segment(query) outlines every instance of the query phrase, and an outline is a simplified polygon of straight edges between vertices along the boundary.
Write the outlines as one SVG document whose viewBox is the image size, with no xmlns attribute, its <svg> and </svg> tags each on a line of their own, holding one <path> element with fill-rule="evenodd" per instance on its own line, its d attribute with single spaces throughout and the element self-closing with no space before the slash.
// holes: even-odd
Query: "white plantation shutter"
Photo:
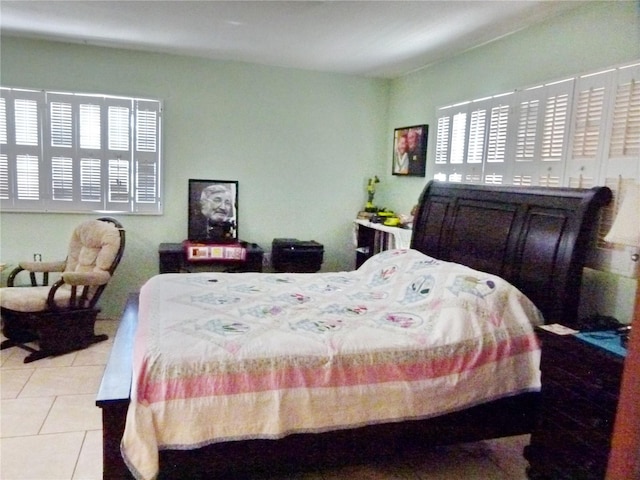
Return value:
<svg viewBox="0 0 640 480">
<path fill-rule="evenodd" d="M 0 145 L 7 145 L 7 129 L 6 108 L 6 100 L 4 97 L 0 97 Z M 3 149 L 4 151 L 4 146 Z"/>
<path fill-rule="evenodd" d="M 640 62 L 620 68 L 610 75 L 611 80 L 607 88 L 608 96 L 605 101 L 608 108 L 607 121 L 602 133 L 600 153 L 596 163 L 600 170 L 595 180 L 597 184 L 608 186 L 613 191 L 614 201 L 603 210 L 599 233 L 598 262 L 595 267 L 630 276 L 634 273 L 628 262 L 629 252 L 620 246 L 604 242 L 604 238 L 610 227 L 629 187 L 640 180 Z"/>
<path fill-rule="evenodd" d="M 508 175 L 511 166 L 508 162 L 508 154 L 510 150 L 509 139 L 509 127 L 512 121 L 513 103 L 515 99 L 513 93 L 497 96 L 492 99 L 490 105 L 490 115 L 487 133 L 485 160 L 483 175 L 483 183 L 497 185 L 507 183 Z"/>
<path fill-rule="evenodd" d="M 73 145 L 73 132 L 72 107 L 71 103 L 56 101 L 49 102 L 50 108 L 50 131 L 51 145 L 54 147 L 66 147 L 71 148 Z"/>
<path fill-rule="evenodd" d="M 569 102 L 570 98 L 568 93 L 558 93 L 547 98 L 544 112 L 543 133 L 542 148 L 541 157 L 543 161 L 562 161 L 568 128 Z"/>
<path fill-rule="evenodd" d="M 444 181 L 461 182 L 464 177 L 463 173 L 465 169 L 465 158 L 467 123 L 467 115 L 468 105 L 464 104 L 441 108 L 438 113 L 438 122 L 436 144 L 436 170 L 434 173 L 434 178 Z"/>
<path fill-rule="evenodd" d="M 161 103 L 155 100 L 77 94 L 65 92 L 40 92 L 3 88 L 0 106 L 0 143 L 2 147 L 0 158 L 0 206 L 5 210 L 62 211 L 66 212 L 113 211 L 129 213 L 162 213 L 159 188 L 161 166 L 160 129 L 161 123 Z"/>
<path fill-rule="evenodd" d="M 509 169 L 509 179 L 504 183 L 523 186 L 533 185 L 554 187 L 561 186 L 564 179 L 565 157 L 569 129 L 574 79 L 566 80 L 537 86 L 517 92 L 514 102 L 515 110 L 512 121 L 508 126 L 507 138 L 513 142 L 512 152 L 507 152 L 507 161 Z"/>
<path fill-rule="evenodd" d="M 108 106 L 108 150 L 128 151 L 130 147 L 130 108 L 127 106 Z"/>
<path fill-rule="evenodd" d="M 502 105 L 491 108 L 491 115 L 490 126 L 488 134 L 487 162 L 504 162 L 506 157 L 507 127 L 509 119 L 509 105 Z"/>
<path fill-rule="evenodd" d="M 33 99 L 19 98 L 15 100 L 14 109 L 15 141 L 16 145 L 35 146 L 39 145 L 38 110 L 38 102 Z"/>
<path fill-rule="evenodd" d="M 450 164 L 464 164 L 465 139 L 466 141 L 467 113 L 465 112 L 458 112 L 453 117 L 453 125 L 451 139 L 451 147 Z"/>
<path fill-rule="evenodd" d="M 610 157 L 623 157 L 627 156 L 640 155 L 640 79 L 634 79 L 626 83 L 618 86 L 614 109 L 613 127 L 611 136 Z"/>
<path fill-rule="evenodd" d="M 535 153 L 537 126 L 539 115 L 540 99 L 532 99 L 530 100 L 524 100 L 520 102 L 520 106 L 518 120 L 516 138 L 516 146 L 515 161 L 533 161 Z"/>
<path fill-rule="evenodd" d="M 608 122 L 607 121 L 612 94 L 612 86 L 616 73 L 615 68 L 605 71 L 579 77 L 576 82 L 571 135 L 571 140 L 568 150 L 568 156 L 566 175 L 568 186 L 576 188 L 589 188 L 596 185 L 598 180 L 601 161 L 603 157 Z"/>
<path fill-rule="evenodd" d="M 595 158 L 600 140 L 600 127 L 602 126 L 605 87 L 592 88 L 580 91 L 577 101 L 576 110 L 576 118 L 574 128 L 574 135 L 573 154 L 574 158 L 579 157 Z"/>
<path fill-rule="evenodd" d="M 6 107 L 6 100 L 4 97 L 0 97 L 0 200 L 9 200 L 9 180 L 8 157 L 6 152 L 7 148 L 7 130 Z"/>
<path fill-rule="evenodd" d="M 16 161 L 17 185 L 17 199 L 20 200 L 33 201 L 40 200 L 39 177 L 39 157 L 26 154 L 18 154 Z"/>
<path fill-rule="evenodd" d="M 450 132 L 451 118 L 449 115 L 445 115 L 438 118 L 437 127 L 437 136 L 436 147 L 435 164 L 448 164 Z"/>
<path fill-rule="evenodd" d="M 160 150 L 159 140 L 161 133 L 159 120 L 160 116 L 159 104 L 140 100 L 135 102 L 136 133 L 135 138 L 134 161 L 135 202 L 139 211 L 144 211 L 148 208 L 152 208 L 158 201 L 159 193 L 159 165 L 158 161 Z"/>
<path fill-rule="evenodd" d="M 80 103 L 79 108 L 79 148 L 87 150 L 100 150 L 102 147 L 102 114 L 101 116 L 102 106 L 97 99 L 89 103 Z"/>
<path fill-rule="evenodd" d="M 102 177 L 101 160 L 92 158 L 80 158 L 80 197 L 82 202 L 101 202 L 102 196 Z"/>
<path fill-rule="evenodd" d="M 482 163 L 484 154 L 485 134 L 487 114 L 487 110 L 483 108 L 481 109 L 477 109 L 471 112 L 469 130 L 469 136 L 467 152 L 467 163 Z"/>
<path fill-rule="evenodd" d="M 129 162 L 121 159 L 110 159 L 108 163 L 108 201 L 111 203 L 126 203 L 129 201 L 130 193 L 130 181 Z"/>
<path fill-rule="evenodd" d="M 52 173 L 52 199 L 59 201 L 73 201 L 73 159 L 70 157 L 53 157 L 51 165 Z"/>
<path fill-rule="evenodd" d="M 449 148 L 450 144 L 451 122 L 452 119 L 448 112 L 441 112 L 437 121 L 435 164 L 434 179 L 442 181 L 446 181 L 448 176 L 449 162 L 449 156 L 450 152 Z"/>
<path fill-rule="evenodd" d="M 2 142 L 1 146 L 2 164 L 0 171 L 0 208 L 4 210 L 16 209 L 33 210 L 42 209 L 46 198 L 46 189 L 40 188 L 43 182 L 41 165 L 42 157 L 42 130 L 41 125 L 44 110 L 43 106 L 44 92 L 5 89 L 0 90 L 2 101 Z"/>
<path fill-rule="evenodd" d="M 104 131 L 106 131 L 102 161 L 102 179 L 104 183 L 104 201 L 107 210 L 126 210 L 135 211 L 132 197 L 131 184 L 132 169 L 131 165 L 133 153 L 131 148 L 135 125 L 131 113 L 133 109 L 133 99 L 112 99 L 104 110 Z M 91 159 L 90 154 L 85 157 Z"/>
<path fill-rule="evenodd" d="M 438 111 L 438 123 L 436 143 L 436 163 L 434 178 L 453 182 L 502 184 L 505 178 L 506 158 L 508 150 L 508 126 L 510 121 L 512 106 L 512 93 L 508 93 L 442 108 Z"/>
<path fill-rule="evenodd" d="M 6 153 L 2 152 L 0 155 L 0 200 L 9 200 L 9 185 L 8 180 L 9 174 L 8 157 Z"/>
<path fill-rule="evenodd" d="M 473 183 L 478 182 L 478 175 L 468 167 L 479 164 L 478 159 L 483 148 L 482 182 L 488 184 L 502 184 L 589 188 L 596 185 L 606 185 L 613 191 L 614 201 L 602 210 L 599 231 L 598 253 L 591 261 L 590 266 L 631 276 L 628 251 L 618 245 L 606 244 L 604 240 L 627 189 L 640 180 L 640 61 L 517 91 L 512 99 L 501 99 L 497 96 L 437 109 L 438 123 L 434 175 L 435 179 Z M 484 121 L 486 125 L 484 138 L 480 133 Z M 456 115 L 461 117 L 456 125 Z"/>
<path fill-rule="evenodd" d="M 613 115 L 610 139 L 609 159 L 633 160 L 640 157 L 640 64 L 623 69 L 618 72 L 615 98 L 613 109 Z"/>
</svg>

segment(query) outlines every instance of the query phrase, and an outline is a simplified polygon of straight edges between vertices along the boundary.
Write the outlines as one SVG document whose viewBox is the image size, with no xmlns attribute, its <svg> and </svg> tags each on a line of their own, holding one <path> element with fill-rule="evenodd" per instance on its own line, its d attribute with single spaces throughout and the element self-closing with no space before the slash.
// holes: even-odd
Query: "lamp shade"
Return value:
<svg viewBox="0 0 640 480">
<path fill-rule="evenodd" d="M 637 184 L 633 184 L 627 190 L 625 197 L 611 229 L 604 239 L 606 242 L 627 245 L 636 247 L 640 247 L 640 186 Z"/>
</svg>

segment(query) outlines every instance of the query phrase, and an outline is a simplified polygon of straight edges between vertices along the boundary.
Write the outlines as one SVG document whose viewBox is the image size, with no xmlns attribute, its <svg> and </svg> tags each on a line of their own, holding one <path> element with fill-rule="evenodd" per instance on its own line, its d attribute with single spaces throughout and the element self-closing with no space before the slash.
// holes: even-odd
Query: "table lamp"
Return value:
<svg viewBox="0 0 640 480">
<path fill-rule="evenodd" d="M 640 319 L 640 285 L 637 284 L 633 317 L 631 323 L 635 324 L 631 331 L 627 349 L 612 442 L 612 447 L 607 470 L 607 480 L 615 480 L 640 479 Z M 634 183 L 627 191 L 623 202 L 610 231 L 605 237 L 604 241 L 633 247 L 637 250 L 632 256 L 633 261 L 638 262 L 640 246 L 640 186 Z"/>
</svg>

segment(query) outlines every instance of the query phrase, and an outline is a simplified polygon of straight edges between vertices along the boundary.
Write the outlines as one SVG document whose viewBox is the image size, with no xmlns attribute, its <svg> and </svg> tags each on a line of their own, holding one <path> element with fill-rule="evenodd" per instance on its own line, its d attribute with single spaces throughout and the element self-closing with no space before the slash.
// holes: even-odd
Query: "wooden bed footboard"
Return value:
<svg viewBox="0 0 640 480">
<path fill-rule="evenodd" d="M 96 400 L 96 404 L 102 411 L 103 445 L 103 479 L 120 479 L 133 478 L 125 464 L 120 453 L 120 443 L 124 430 L 127 411 L 130 401 L 130 397 L 132 374 L 132 362 L 134 335 L 137 324 L 138 306 L 138 293 L 129 295 L 114 341 L 113 346 L 103 376 Z"/>
</svg>

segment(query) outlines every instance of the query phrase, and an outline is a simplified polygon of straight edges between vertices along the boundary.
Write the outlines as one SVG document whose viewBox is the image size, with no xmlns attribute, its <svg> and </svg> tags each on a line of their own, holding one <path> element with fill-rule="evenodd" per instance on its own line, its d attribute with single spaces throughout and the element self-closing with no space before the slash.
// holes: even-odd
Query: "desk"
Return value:
<svg viewBox="0 0 640 480">
<path fill-rule="evenodd" d="M 188 273 L 198 271 L 213 271 L 220 270 L 232 272 L 261 272 L 264 252 L 258 244 L 239 241 L 246 249 L 246 260 L 223 260 L 187 261 L 183 243 L 161 243 L 158 250 L 159 258 L 159 273 Z"/>
</svg>

